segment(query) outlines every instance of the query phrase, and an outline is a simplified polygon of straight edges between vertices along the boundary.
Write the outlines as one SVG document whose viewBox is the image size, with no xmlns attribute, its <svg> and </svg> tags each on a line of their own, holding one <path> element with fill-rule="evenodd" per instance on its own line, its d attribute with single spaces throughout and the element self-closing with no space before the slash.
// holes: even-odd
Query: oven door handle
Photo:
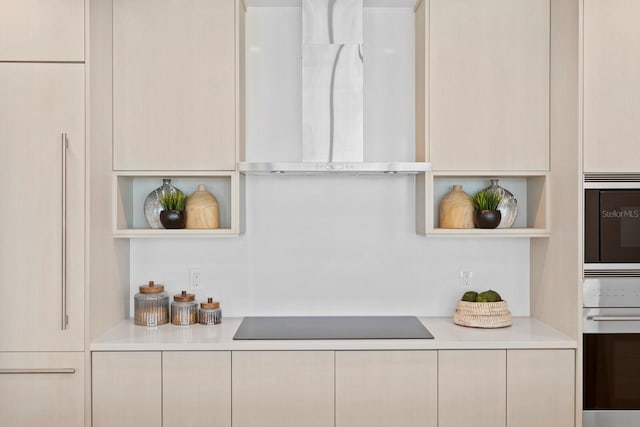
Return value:
<svg viewBox="0 0 640 427">
<path fill-rule="evenodd" d="M 640 316 L 607 316 L 593 315 L 591 316 L 587 316 L 587 320 L 598 321 L 640 321 Z"/>
</svg>

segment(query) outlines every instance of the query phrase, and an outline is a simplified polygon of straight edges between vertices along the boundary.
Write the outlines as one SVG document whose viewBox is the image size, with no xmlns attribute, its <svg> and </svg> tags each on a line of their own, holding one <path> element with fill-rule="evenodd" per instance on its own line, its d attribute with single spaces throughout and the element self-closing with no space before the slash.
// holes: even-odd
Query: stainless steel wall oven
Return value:
<svg viewBox="0 0 640 427">
<path fill-rule="evenodd" d="M 583 293 L 583 427 L 617 427 L 640 426 L 640 175 L 608 175 L 586 175 L 584 187 L 584 270 Z"/>
</svg>

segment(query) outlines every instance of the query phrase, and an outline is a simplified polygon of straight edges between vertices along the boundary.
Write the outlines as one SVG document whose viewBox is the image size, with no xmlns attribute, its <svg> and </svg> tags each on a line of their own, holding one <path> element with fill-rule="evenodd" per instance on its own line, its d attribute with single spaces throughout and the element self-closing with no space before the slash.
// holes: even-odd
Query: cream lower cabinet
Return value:
<svg viewBox="0 0 640 427">
<path fill-rule="evenodd" d="M 512 427 L 573 427 L 575 422 L 575 350 L 507 350 L 507 426 Z"/>
<path fill-rule="evenodd" d="M 437 427 L 437 351 L 337 351 L 335 355 L 335 427 L 385 427 L 389 426 L 418 427 Z"/>
<path fill-rule="evenodd" d="M 551 350 L 536 350 L 439 350 L 438 371 L 438 405 L 439 427 L 471 425 L 478 427 L 536 427 L 540 426 L 557 427 L 573 427 L 575 422 L 575 351 L 571 349 Z"/>
<path fill-rule="evenodd" d="M 227 351 L 170 351 L 162 353 L 162 399 L 163 427 L 205 426 L 212 427 L 231 427 L 231 353 Z"/>
<path fill-rule="evenodd" d="M 151 352 L 92 352 L 92 387 L 93 427 L 109 426 L 128 427 L 166 427 L 192 425 L 205 425 L 213 427 L 231 427 L 231 353 L 227 351 L 171 351 L 165 352 L 153 351 Z"/>
<path fill-rule="evenodd" d="M 161 352 L 93 352 L 92 357 L 92 413 L 93 427 L 162 427 L 162 369 Z"/>
<path fill-rule="evenodd" d="M 92 411 L 93 427 L 168 427 L 190 425 L 206 425 L 216 427 L 370 427 L 395 425 L 406 427 L 456 427 L 470 425 L 477 427 L 574 427 L 575 350 L 499 350 L 290 351 L 200 351 L 92 352 Z M 43 390 L 35 389 L 36 379 L 28 383 L 29 377 L 0 375 L 0 391 L 11 398 L 0 402 L 0 417 L 7 413 L 11 414 L 9 420 L 38 419 L 24 394 L 32 390 L 36 395 L 53 394 L 53 385 L 66 386 L 59 381 L 82 381 L 81 369 L 78 377 L 49 377 L 59 382 L 45 383 Z M 13 401 L 10 389 L 21 383 L 28 386 Z M 64 395 L 70 402 L 83 398 L 81 394 Z M 7 356 L 0 354 L 1 366 L 7 366 Z M 81 413 L 78 424 L 61 422 L 55 425 L 82 425 Z M 8 425 L 33 425 L 25 423 L 1 423 Z M 11 362 L 17 367 L 18 359 L 15 355 Z M 51 367 L 68 367 L 59 362 Z"/>
<path fill-rule="evenodd" d="M 506 350 L 443 350 L 438 352 L 438 409 L 439 427 L 456 427 L 470 425 L 477 427 L 506 427 Z"/>
<path fill-rule="evenodd" d="M 1 352 L 0 357 L 0 426 L 36 427 L 49 426 L 82 427 L 84 423 L 84 352 Z"/>
<path fill-rule="evenodd" d="M 334 351 L 233 351 L 232 356 L 232 393 L 233 427 L 334 427 Z"/>
</svg>

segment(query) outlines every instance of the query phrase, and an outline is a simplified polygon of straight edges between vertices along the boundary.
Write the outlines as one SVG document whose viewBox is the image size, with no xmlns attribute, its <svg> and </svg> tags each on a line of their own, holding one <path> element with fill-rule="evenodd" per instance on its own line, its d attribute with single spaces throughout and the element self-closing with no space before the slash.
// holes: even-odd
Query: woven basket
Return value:
<svg viewBox="0 0 640 427">
<path fill-rule="evenodd" d="M 482 302 L 476 302 L 458 301 L 455 313 L 453 319 L 454 323 L 461 326 L 481 328 L 500 328 L 510 326 L 512 322 L 511 312 L 508 309 L 506 301 L 484 303 Z"/>
</svg>

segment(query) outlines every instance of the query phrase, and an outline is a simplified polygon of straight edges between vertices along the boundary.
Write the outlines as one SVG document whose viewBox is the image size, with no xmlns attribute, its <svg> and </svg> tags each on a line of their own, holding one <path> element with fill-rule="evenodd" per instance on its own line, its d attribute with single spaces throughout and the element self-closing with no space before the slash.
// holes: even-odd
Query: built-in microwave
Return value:
<svg viewBox="0 0 640 427">
<path fill-rule="evenodd" d="M 636 270 L 640 269 L 640 182 L 616 181 L 614 182 L 585 182 L 584 205 L 584 251 L 585 273 L 591 270 L 614 270 L 627 269 Z"/>
</svg>

